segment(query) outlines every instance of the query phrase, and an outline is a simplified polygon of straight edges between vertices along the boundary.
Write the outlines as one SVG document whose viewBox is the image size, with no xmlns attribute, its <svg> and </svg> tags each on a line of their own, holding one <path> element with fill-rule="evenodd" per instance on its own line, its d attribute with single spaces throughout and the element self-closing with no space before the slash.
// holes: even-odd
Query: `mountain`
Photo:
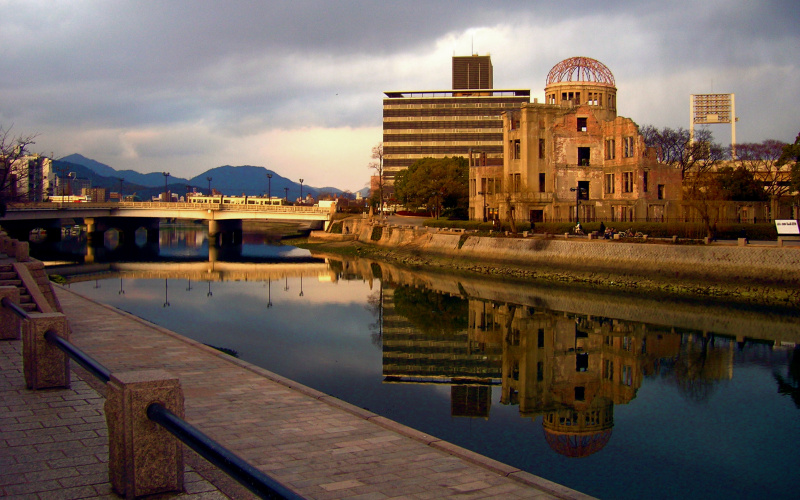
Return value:
<svg viewBox="0 0 800 500">
<path fill-rule="evenodd" d="M 288 196 L 291 201 L 300 196 L 300 184 L 263 167 L 246 165 L 242 166 L 225 165 L 211 169 L 190 179 L 169 176 L 168 183 L 172 192 L 181 193 L 186 191 L 187 185 L 207 194 L 209 184 L 208 177 L 212 177 L 211 188 L 228 195 L 235 196 L 243 195 L 252 196 L 266 194 L 271 184 L 271 195 L 281 197 Z M 94 186 L 107 188 L 115 191 L 119 190 L 120 178 L 124 178 L 122 190 L 126 193 L 137 192 L 144 199 L 162 192 L 165 180 L 163 174 L 159 172 L 145 174 L 130 170 L 118 171 L 109 166 L 78 154 L 72 154 L 55 162 L 57 168 L 71 168 L 79 178 L 89 178 Z M 332 187 L 316 188 L 303 184 L 303 195 L 310 194 L 316 198 L 322 193 L 341 194 L 342 190 Z M 272 174 L 271 183 L 267 177 L 267 172 Z"/>
<path fill-rule="evenodd" d="M 164 185 L 164 178 L 163 174 L 159 172 L 149 173 L 145 174 L 131 170 L 126 170 L 118 171 L 107 165 L 92 159 L 87 158 L 79 154 L 73 154 L 58 160 L 74 164 L 81 165 L 88 168 L 95 173 L 106 177 L 123 178 L 126 183 L 150 187 L 159 187 Z M 168 183 L 185 184 L 189 182 L 187 179 L 171 176 Z"/>
</svg>

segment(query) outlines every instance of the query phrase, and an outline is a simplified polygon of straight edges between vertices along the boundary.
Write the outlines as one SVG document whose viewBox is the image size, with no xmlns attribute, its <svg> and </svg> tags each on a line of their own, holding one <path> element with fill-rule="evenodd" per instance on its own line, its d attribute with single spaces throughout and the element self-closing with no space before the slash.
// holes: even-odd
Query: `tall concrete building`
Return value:
<svg viewBox="0 0 800 500">
<path fill-rule="evenodd" d="M 493 69 L 490 56 L 483 56 L 473 55 L 471 56 L 454 56 L 452 59 L 452 87 L 455 90 L 470 89 L 493 89 Z"/>
<path fill-rule="evenodd" d="M 386 91 L 383 103 L 384 184 L 391 190 L 395 175 L 421 158 L 429 157 L 438 158 L 458 156 L 479 158 L 481 164 L 502 166 L 503 162 L 503 137 L 502 114 L 530 101 L 530 89 L 494 89 L 491 62 L 489 56 L 453 57 L 453 90 Z"/>
</svg>

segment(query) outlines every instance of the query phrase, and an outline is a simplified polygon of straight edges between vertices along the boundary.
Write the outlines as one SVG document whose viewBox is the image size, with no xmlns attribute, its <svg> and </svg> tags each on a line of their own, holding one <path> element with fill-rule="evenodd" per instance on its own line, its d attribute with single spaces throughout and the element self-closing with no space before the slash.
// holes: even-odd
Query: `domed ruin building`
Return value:
<svg viewBox="0 0 800 500">
<path fill-rule="evenodd" d="M 631 119 L 617 116 L 617 90 L 614 76 L 604 64 L 588 57 L 574 57 L 557 63 L 548 74 L 545 89 L 545 103 L 523 103 L 503 115 L 503 167 L 488 166 L 470 159 L 470 218 L 527 221 L 533 222 L 578 221 L 661 221 L 678 216 L 681 193 L 680 172 L 657 162 L 655 150 L 646 148 L 638 127 Z"/>
</svg>

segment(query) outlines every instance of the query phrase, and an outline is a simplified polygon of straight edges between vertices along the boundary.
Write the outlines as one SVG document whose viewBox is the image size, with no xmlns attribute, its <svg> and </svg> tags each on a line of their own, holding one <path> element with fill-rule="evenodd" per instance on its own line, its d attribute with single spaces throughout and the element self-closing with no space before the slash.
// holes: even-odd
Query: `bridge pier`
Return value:
<svg viewBox="0 0 800 500">
<path fill-rule="evenodd" d="M 213 246 L 223 246 L 228 244 L 241 245 L 242 241 L 242 220 L 209 220 L 208 233 L 209 247 Z"/>
</svg>

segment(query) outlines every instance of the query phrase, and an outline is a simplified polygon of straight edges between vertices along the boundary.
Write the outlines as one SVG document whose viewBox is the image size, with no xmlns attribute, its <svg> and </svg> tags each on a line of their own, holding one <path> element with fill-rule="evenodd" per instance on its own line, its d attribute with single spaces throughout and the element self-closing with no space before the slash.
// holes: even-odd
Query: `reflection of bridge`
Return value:
<svg viewBox="0 0 800 500">
<path fill-rule="evenodd" d="M 212 203 L 164 202 L 121 202 L 113 203 L 11 203 L 1 225 L 18 239 L 27 240 L 27 233 L 34 228 L 40 227 L 46 230 L 50 239 L 59 239 L 63 219 L 80 219 L 87 227 L 87 233 L 93 238 L 101 240 L 102 233 L 113 227 L 133 240 L 133 233 L 143 226 L 148 232 L 148 239 L 152 240 L 157 234 L 159 219 L 180 219 L 208 221 L 210 238 L 214 241 L 224 241 L 241 242 L 242 220 L 279 221 L 298 221 L 325 228 L 331 220 L 332 209 L 310 206 L 278 206 Z"/>
<path fill-rule="evenodd" d="M 193 281 L 263 281 L 302 277 L 310 277 L 325 281 L 335 279 L 335 274 L 331 271 L 327 262 L 303 263 L 249 263 L 199 261 L 195 262 L 133 263 L 114 263 L 59 267 L 52 271 L 69 276 L 68 282 L 77 282 L 119 277 L 129 279 L 187 279 Z"/>
</svg>

